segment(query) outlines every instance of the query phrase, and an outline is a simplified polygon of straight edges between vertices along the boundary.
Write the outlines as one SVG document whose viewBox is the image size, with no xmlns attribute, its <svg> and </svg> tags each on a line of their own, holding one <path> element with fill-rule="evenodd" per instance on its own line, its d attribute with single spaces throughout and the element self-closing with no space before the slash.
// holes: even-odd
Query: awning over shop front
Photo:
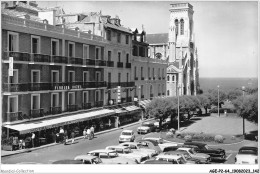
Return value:
<svg viewBox="0 0 260 174">
<path fill-rule="evenodd" d="M 79 122 L 89 120 L 98 118 L 111 115 L 116 113 L 112 110 L 106 109 L 102 109 L 100 110 L 94 111 L 86 113 L 68 116 L 61 117 L 57 118 L 35 121 L 13 125 L 4 125 L 4 127 L 5 127 L 16 130 L 20 132 L 20 134 L 24 134 L 52 128 L 61 126 L 65 125 Z"/>
<path fill-rule="evenodd" d="M 144 100 L 139 102 L 139 105 L 143 107 L 143 108 L 147 108 L 146 107 L 148 104 L 149 103 L 152 101 L 148 99 L 149 100 Z"/>
<path fill-rule="evenodd" d="M 124 108 L 116 108 L 118 109 L 114 109 L 115 113 L 119 115 L 118 116 L 124 115 L 128 113 L 128 111 Z"/>
<path fill-rule="evenodd" d="M 141 108 L 134 105 L 130 105 L 132 106 L 128 106 L 124 108 L 130 113 L 135 112 L 141 110 Z"/>
</svg>

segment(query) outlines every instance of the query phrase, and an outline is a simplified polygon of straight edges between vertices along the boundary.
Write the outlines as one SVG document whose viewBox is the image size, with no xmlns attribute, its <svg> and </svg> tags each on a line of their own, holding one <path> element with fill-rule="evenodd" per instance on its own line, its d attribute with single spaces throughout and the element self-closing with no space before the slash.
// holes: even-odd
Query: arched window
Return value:
<svg viewBox="0 0 260 174">
<path fill-rule="evenodd" d="M 150 85 L 150 94 L 153 94 L 153 87 L 154 86 Z"/>
<path fill-rule="evenodd" d="M 176 30 L 176 35 L 178 35 L 178 22 L 179 24 L 178 19 L 175 19 L 175 25 L 176 29 L 175 32 Z"/>
<path fill-rule="evenodd" d="M 184 35 L 184 20 L 182 18 L 180 21 L 180 35 Z"/>
<path fill-rule="evenodd" d="M 170 91 L 168 89 L 167 91 L 167 96 L 171 95 L 170 94 Z"/>
<path fill-rule="evenodd" d="M 168 74 L 167 79 L 167 81 L 170 81 L 170 78 Z"/>
<path fill-rule="evenodd" d="M 173 74 L 172 79 L 172 81 L 175 81 L 175 76 Z"/>
</svg>

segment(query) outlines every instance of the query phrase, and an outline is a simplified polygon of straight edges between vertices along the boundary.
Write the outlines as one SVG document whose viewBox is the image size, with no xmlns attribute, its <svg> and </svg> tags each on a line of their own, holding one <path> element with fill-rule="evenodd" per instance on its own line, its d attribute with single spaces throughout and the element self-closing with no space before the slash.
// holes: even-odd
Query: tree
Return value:
<svg viewBox="0 0 260 174">
<path fill-rule="evenodd" d="M 210 104 L 211 104 L 209 99 L 207 95 L 203 94 L 201 95 L 197 95 L 198 101 L 199 99 L 200 107 L 203 107 L 205 110 L 205 114 L 207 114 L 207 110 L 210 106 Z"/>
<path fill-rule="evenodd" d="M 236 99 L 241 96 L 242 96 L 243 92 L 242 94 L 242 90 L 232 90 L 227 93 L 227 98 L 232 101 Z"/>
<path fill-rule="evenodd" d="M 209 90 L 206 94 L 206 97 L 207 95 L 209 99 L 211 104 L 217 106 L 218 104 L 218 90 L 215 89 L 211 90 L 213 89 Z M 226 98 L 227 100 L 227 96 L 224 91 L 220 90 L 219 91 L 219 102 L 222 103 L 223 103 Z M 220 107 L 221 109 L 221 105 L 220 103 Z"/>
<path fill-rule="evenodd" d="M 248 120 L 249 121 L 256 123 L 258 123 L 258 92 L 257 92 L 250 95 L 246 95 L 243 97 L 244 96 L 238 97 L 235 101 L 234 99 L 233 103 L 237 111 L 238 115 Z"/>
</svg>

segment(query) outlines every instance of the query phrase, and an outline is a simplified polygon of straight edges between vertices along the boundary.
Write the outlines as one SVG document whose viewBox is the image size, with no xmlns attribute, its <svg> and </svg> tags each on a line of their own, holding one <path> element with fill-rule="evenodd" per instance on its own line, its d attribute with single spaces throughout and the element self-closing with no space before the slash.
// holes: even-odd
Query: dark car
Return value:
<svg viewBox="0 0 260 174">
<path fill-rule="evenodd" d="M 83 162 L 78 160 L 74 160 L 67 159 L 63 160 L 59 160 L 52 163 L 53 164 L 83 164 Z"/>
<path fill-rule="evenodd" d="M 155 127 L 153 122 L 144 122 L 143 121 L 142 126 L 146 126 L 149 127 L 151 132 L 154 132 L 156 127 Z"/>
<path fill-rule="evenodd" d="M 186 147 L 194 147 L 194 150 L 198 153 L 204 153 L 210 155 L 212 161 L 221 160 L 225 160 L 226 158 L 225 150 L 220 148 L 210 148 L 207 144 L 198 142 L 185 142 L 184 145 Z"/>
<path fill-rule="evenodd" d="M 197 164 L 204 164 L 198 159 L 192 158 L 189 154 L 188 152 L 182 151 L 167 151 L 169 152 L 165 152 L 164 154 L 175 155 L 181 155 L 179 156 L 183 155 L 183 156 L 188 163 Z"/>
</svg>

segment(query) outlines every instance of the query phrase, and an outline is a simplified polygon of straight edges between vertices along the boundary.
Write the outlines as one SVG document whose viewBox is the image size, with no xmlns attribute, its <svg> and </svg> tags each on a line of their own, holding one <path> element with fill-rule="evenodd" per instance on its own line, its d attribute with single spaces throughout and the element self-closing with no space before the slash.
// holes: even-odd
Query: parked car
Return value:
<svg viewBox="0 0 260 174">
<path fill-rule="evenodd" d="M 118 146 L 109 146 L 105 148 L 108 150 L 115 150 L 118 154 L 120 156 L 136 160 L 139 162 L 137 163 L 141 163 L 149 159 L 149 155 L 148 154 L 136 151 L 135 152 L 130 149 L 130 148 L 125 146 L 121 146 L 117 145 Z"/>
<path fill-rule="evenodd" d="M 172 164 L 174 163 L 163 160 L 157 160 L 153 159 L 155 160 L 148 160 L 143 163 L 144 164 Z"/>
<path fill-rule="evenodd" d="M 239 149 L 238 153 L 235 158 L 235 164 L 258 164 L 258 148 L 256 147 L 248 146 L 244 146 Z"/>
<path fill-rule="evenodd" d="M 198 153 L 204 153 L 210 155 L 212 161 L 219 160 L 224 160 L 226 159 L 225 150 L 220 148 L 210 148 L 207 144 L 198 142 L 186 142 L 185 141 L 184 146 L 189 147 L 194 147 L 194 150 Z"/>
<path fill-rule="evenodd" d="M 124 157 L 120 157 L 116 151 L 115 150 L 111 150 L 102 149 L 98 150 L 94 150 L 87 153 L 87 155 L 96 156 L 100 158 L 104 164 L 137 164 L 139 163 L 135 160 L 129 159 Z"/>
<path fill-rule="evenodd" d="M 153 149 L 148 149 L 150 148 L 144 147 L 141 143 L 133 142 L 127 142 L 119 144 L 119 146 L 123 146 L 130 147 L 133 151 L 137 151 L 141 152 L 140 151 L 145 153 L 149 155 L 150 158 L 159 154 L 159 152 Z"/>
<path fill-rule="evenodd" d="M 62 160 L 59 160 L 52 163 L 53 164 L 83 164 L 83 162 L 78 160 L 75 160 L 66 159 Z"/>
<path fill-rule="evenodd" d="M 190 148 L 182 147 L 180 148 L 178 148 L 177 151 L 184 151 L 189 153 L 189 154 L 192 158 L 200 160 L 203 164 L 209 164 L 211 160 L 211 159 L 210 155 L 209 155 L 202 153 L 198 153 L 194 151 L 194 148 Z"/>
<path fill-rule="evenodd" d="M 100 158 L 96 156 L 86 155 L 81 155 L 77 156 L 73 159 L 76 160 L 82 161 L 83 164 L 101 164 L 103 163 L 101 159 Z"/>
<path fill-rule="evenodd" d="M 158 143 L 156 141 L 152 140 L 138 140 L 140 141 L 136 141 L 136 142 L 141 144 L 143 148 L 153 149 L 154 150 L 158 152 L 161 152 L 161 150 Z"/>
<path fill-rule="evenodd" d="M 169 152 L 165 152 L 164 154 L 169 155 L 177 155 L 182 156 L 185 161 L 190 164 L 201 164 L 203 163 L 199 160 L 191 157 L 188 152 L 182 151 L 167 151 Z"/>
<path fill-rule="evenodd" d="M 155 160 L 157 160 L 171 162 L 173 164 L 187 164 L 187 163 L 183 158 L 182 156 L 172 155 L 159 154 L 159 155 L 155 157 Z"/>
<path fill-rule="evenodd" d="M 141 126 L 137 128 L 137 133 L 140 134 L 144 133 L 145 134 L 152 132 L 156 131 L 155 130 L 155 127 L 153 122 L 143 122 Z"/>
<path fill-rule="evenodd" d="M 132 130 L 123 130 L 120 135 L 119 138 L 119 143 L 126 142 L 133 142 L 135 139 L 134 131 Z"/>
<path fill-rule="evenodd" d="M 164 150 L 164 148 L 174 146 L 180 146 L 184 143 L 173 142 L 165 140 L 159 137 L 158 138 L 156 137 L 145 137 L 147 138 L 143 138 L 143 140 L 151 141 L 155 141 L 157 142 L 161 152 L 162 151 Z"/>
</svg>

